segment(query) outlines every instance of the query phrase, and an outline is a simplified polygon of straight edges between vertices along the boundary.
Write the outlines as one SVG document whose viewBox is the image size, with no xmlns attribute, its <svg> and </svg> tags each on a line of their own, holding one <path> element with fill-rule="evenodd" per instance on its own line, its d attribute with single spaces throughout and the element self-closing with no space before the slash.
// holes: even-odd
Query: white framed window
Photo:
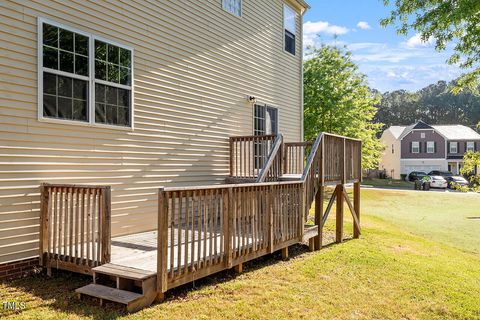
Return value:
<svg viewBox="0 0 480 320">
<path fill-rule="evenodd" d="M 466 144 L 466 150 L 467 152 L 471 151 L 474 152 L 475 150 L 475 142 L 471 141 L 468 141 Z"/>
<path fill-rule="evenodd" d="M 449 152 L 453 154 L 459 153 L 458 152 L 458 142 L 450 142 Z"/>
<path fill-rule="evenodd" d="M 39 120 L 49 120 L 80 124 L 85 124 L 107 126 L 115 128 L 133 128 L 133 49 L 128 47 L 50 20 L 38 18 L 38 76 L 39 80 L 38 91 L 38 112 Z"/>
<path fill-rule="evenodd" d="M 411 153 L 419 153 L 420 151 L 420 143 L 417 141 L 413 141 L 411 145 Z"/>
<path fill-rule="evenodd" d="M 297 14 L 295 10 L 288 5 L 284 3 L 284 50 L 292 55 L 296 55 L 296 45 L 297 23 Z"/>
<path fill-rule="evenodd" d="M 426 149 L 427 153 L 435 153 L 435 142 L 433 141 L 427 141 Z"/>
<path fill-rule="evenodd" d="M 242 13 L 242 0 L 222 0 L 222 6 L 224 10 L 236 16 L 241 17 Z"/>
<path fill-rule="evenodd" d="M 426 136 L 424 132 L 421 132 L 420 135 L 421 135 L 421 139 L 425 139 L 425 135 Z"/>
</svg>

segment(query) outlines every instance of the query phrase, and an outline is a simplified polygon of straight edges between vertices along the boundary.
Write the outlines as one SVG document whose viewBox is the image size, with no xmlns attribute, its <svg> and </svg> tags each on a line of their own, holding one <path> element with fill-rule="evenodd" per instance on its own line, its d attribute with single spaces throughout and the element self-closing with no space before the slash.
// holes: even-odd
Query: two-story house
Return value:
<svg viewBox="0 0 480 320">
<path fill-rule="evenodd" d="M 413 171 L 422 171 L 427 173 L 432 170 L 447 170 L 455 174 L 459 174 L 462 167 L 462 161 L 464 153 L 471 151 L 480 151 L 480 134 L 468 127 L 461 125 L 429 125 L 422 121 L 409 126 L 392 126 L 385 130 L 381 136 L 381 140 L 385 147 L 379 166 L 380 170 L 385 170 L 389 176 L 399 180 L 401 174 L 407 174 Z"/>
<path fill-rule="evenodd" d="M 39 187 L 41 183 L 95 184 L 112 186 L 112 235 L 122 235 L 155 228 L 159 187 L 168 187 L 222 183 L 229 172 L 229 137 L 282 133 L 286 141 L 303 141 L 302 16 L 309 6 L 302 0 L 108 1 L 104 0 L 35 1 L 1 0 L 0 8 L 0 264 L 38 257 L 40 204 Z"/>
</svg>

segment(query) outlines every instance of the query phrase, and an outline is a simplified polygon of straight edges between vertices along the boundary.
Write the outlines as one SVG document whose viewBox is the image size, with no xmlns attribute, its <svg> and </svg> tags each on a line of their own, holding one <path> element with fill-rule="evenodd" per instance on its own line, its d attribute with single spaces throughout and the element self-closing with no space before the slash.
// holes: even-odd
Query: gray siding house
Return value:
<svg viewBox="0 0 480 320">
<path fill-rule="evenodd" d="M 401 174 L 407 174 L 413 171 L 419 171 L 428 172 L 434 170 L 447 170 L 455 174 L 459 174 L 463 164 L 463 157 L 466 152 L 471 151 L 475 152 L 480 150 L 480 134 L 468 127 L 461 125 L 430 125 L 422 121 L 409 126 L 392 126 L 383 132 L 381 140 L 386 147 L 380 163 L 379 168 L 386 171 L 389 176 L 399 179 Z"/>
</svg>

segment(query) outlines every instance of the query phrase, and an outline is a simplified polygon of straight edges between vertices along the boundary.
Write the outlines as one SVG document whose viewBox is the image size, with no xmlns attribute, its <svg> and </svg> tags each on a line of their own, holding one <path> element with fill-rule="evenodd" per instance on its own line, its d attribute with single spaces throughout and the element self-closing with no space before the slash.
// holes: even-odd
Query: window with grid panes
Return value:
<svg viewBox="0 0 480 320">
<path fill-rule="evenodd" d="M 132 66 L 133 54 L 132 50 L 97 37 L 56 23 L 39 19 L 39 30 L 41 30 L 41 57 L 39 61 L 41 70 L 39 92 L 41 89 L 40 117 L 45 118 L 50 118 L 126 127 L 132 127 Z"/>
</svg>

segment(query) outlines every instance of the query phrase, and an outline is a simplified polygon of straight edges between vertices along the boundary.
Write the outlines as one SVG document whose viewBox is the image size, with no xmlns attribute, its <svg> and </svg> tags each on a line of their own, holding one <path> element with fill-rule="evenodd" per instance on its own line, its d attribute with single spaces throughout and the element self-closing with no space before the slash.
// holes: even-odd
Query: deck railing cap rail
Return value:
<svg viewBox="0 0 480 320">
<path fill-rule="evenodd" d="M 181 187 L 175 187 L 159 188 L 159 191 L 169 192 L 184 191 L 208 190 L 215 189 L 224 189 L 244 187 L 253 187 L 270 186 L 293 185 L 301 184 L 304 182 L 299 180 L 300 181 L 285 181 L 275 182 L 253 183 L 227 184 L 211 185 L 203 186 Z"/>
<path fill-rule="evenodd" d="M 273 135 L 257 135 L 239 136 L 232 136 L 228 138 L 231 140 L 250 139 L 252 140 L 269 139 L 275 139 L 277 135 Z"/>
<path fill-rule="evenodd" d="M 42 182 L 40 185 L 44 187 L 48 187 L 67 188 L 80 188 L 99 189 L 109 189 L 112 187 L 110 186 L 102 185 L 98 185 L 78 184 L 62 184 L 50 183 Z"/>
</svg>

